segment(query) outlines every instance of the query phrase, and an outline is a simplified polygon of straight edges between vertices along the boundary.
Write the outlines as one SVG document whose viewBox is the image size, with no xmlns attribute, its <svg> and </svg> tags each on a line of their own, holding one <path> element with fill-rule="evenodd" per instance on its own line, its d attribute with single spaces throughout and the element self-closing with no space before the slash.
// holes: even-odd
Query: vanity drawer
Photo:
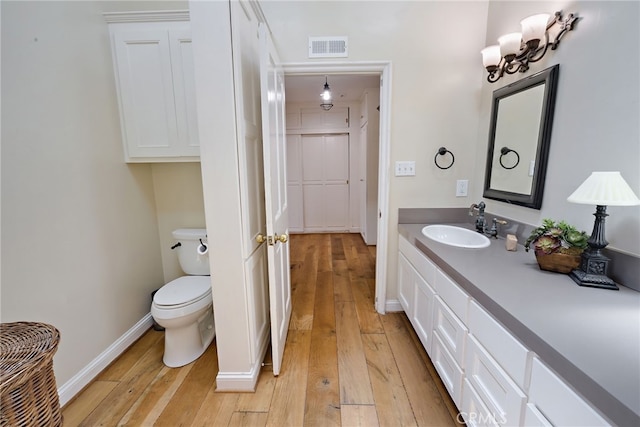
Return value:
<svg viewBox="0 0 640 427">
<path fill-rule="evenodd" d="M 521 425 L 523 413 L 527 398 L 525 394 L 474 337 L 470 335 L 467 341 L 466 356 L 464 365 L 466 377 L 490 412 L 501 425 Z"/>
<path fill-rule="evenodd" d="M 534 356 L 532 366 L 531 379 L 529 391 L 529 408 L 524 422 L 533 425 L 546 422 L 552 425 L 573 426 L 606 426 L 610 424 L 604 419 L 580 396 L 575 392 L 559 377 L 542 363 L 538 358 Z"/>
<path fill-rule="evenodd" d="M 471 301 L 469 305 L 469 317 L 467 325 L 471 334 L 477 338 L 482 345 L 488 352 L 509 375 L 521 389 L 525 389 L 527 374 L 527 367 L 529 350 L 520 343 L 516 338 L 481 307 L 475 301 Z"/>
<path fill-rule="evenodd" d="M 440 296 L 463 323 L 467 323 L 467 317 L 469 297 L 467 293 L 457 284 L 445 274 L 439 270 L 436 271 L 435 286 L 436 293 Z"/>
<path fill-rule="evenodd" d="M 471 385 L 469 381 L 465 378 L 463 382 L 462 401 L 461 414 L 465 421 L 467 426 L 474 427 L 497 427 L 499 419 L 496 415 L 491 413 L 487 407 L 486 407 L 477 393 Z"/>
<path fill-rule="evenodd" d="M 435 295 L 434 302 L 433 329 L 440 337 L 443 343 L 456 361 L 461 367 L 464 360 L 464 347 L 468 331 L 466 327 L 462 322 L 444 302 L 439 295 Z"/>
<path fill-rule="evenodd" d="M 524 420 L 523 426 L 527 427 L 554 427 L 544 416 L 536 407 L 534 404 L 530 403 L 526 405 Z"/>
<path fill-rule="evenodd" d="M 399 250 L 413 266 L 419 274 L 429 285 L 434 286 L 436 270 L 436 266 L 421 252 L 404 237 L 400 234 L 399 239 Z"/>
<path fill-rule="evenodd" d="M 442 381 L 449 393 L 457 408 L 461 407 L 462 384 L 463 376 L 463 372 L 445 346 L 438 333 L 434 333 L 432 337 L 432 351 L 431 360 Z"/>
</svg>

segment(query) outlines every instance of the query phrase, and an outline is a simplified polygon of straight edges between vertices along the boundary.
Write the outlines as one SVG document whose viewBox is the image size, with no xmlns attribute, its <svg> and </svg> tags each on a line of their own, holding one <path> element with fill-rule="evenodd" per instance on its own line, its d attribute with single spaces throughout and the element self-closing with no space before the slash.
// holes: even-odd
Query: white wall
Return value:
<svg viewBox="0 0 640 427">
<path fill-rule="evenodd" d="M 487 200 L 487 211 L 536 225 L 545 217 L 564 219 L 589 232 L 593 229 L 593 206 L 567 204 L 566 197 L 594 170 L 620 170 L 636 193 L 640 195 L 639 93 L 639 2 L 584 1 L 580 2 L 393 2 L 267 2 L 263 6 L 284 62 L 321 62 L 307 59 L 307 36 L 312 35 L 349 35 L 349 61 L 368 60 L 391 60 L 393 64 L 391 164 L 398 160 L 416 160 L 416 178 L 391 178 L 389 217 L 388 299 L 395 299 L 397 209 L 401 207 L 458 207 L 482 200 L 492 91 L 521 77 L 517 75 L 489 85 L 481 62 L 479 49 L 494 42 L 499 35 L 519 30 L 519 21 L 530 14 L 560 10 L 575 11 L 583 18 L 564 39 L 558 49 L 530 68 L 532 73 L 557 63 L 561 66 L 544 201 L 540 211 Z M 611 247 L 636 255 L 640 254 L 640 207 L 608 207 L 607 236 Z M 456 155 L 455 165 L 445 172 L 434 167 L 433 158 L 438 146 L 445 146 Z M 454 198 L 455 180 L 470 178 L 470 197 Z"/>
<path fill-rule="evenodd" d="M 202 179 L 200 163 L 157 163 L 151 165 L 153 183 L 156 205 L 159 237 L 161 248 L 164 284 L 185 274 L 180 267 L 176 253 L 170 248 L 176 243 L 172 236 L 172 231 L 178 228 L 205 228 L 205 220 Z"/>
<path fill-rule="evenodd" d="M 349 61 L 392 61 L 391 165 L 400 160 L 416 160 L 416 177 L 395 177 L 391 173 L 388 227 L 389 248 L 387 277 L 388 281 L 387 300 L 396 298 L 397 209 L 403 207 L 443 207 L 468 206 L 476 199 L 455 197 L 455 183 L 457 179 L 470 179 L 474 176 L 481 82 L 483 77 L 479 51 L 484 45 L 488 4 L 484 2 L 360 2 L 325 2 L 321 1 L 293 2 L 266 1 L 261 4 L 284 63 L 323 62 L 308 59 L 307 36 L 336 36 L 345 35 L 349 37 Z M 438 169 L 432 161 L 439 146 L 445 146 L 456 155 L 455 166 L 445 171 Z"/>
<path fill-rule="evenodd" d="M 186 2 L 13 2 L 1 1 L 2 58 L 2 258 L 1 321 L 39 321 L 51 323 L 60 330 L 62 339 L 53 363 L 58 385 L 63 385 L 149 312 L 150 292 L 163 284 L 163 276 L 157 208 L 164 198 L 154 196 L 154 176 L 149 165 L 126 165 L 124 161 L 108 33 L 102 13 L 108 11 L 155 9 L 186 9 Z"/>
<path fill-rule="evenodd" d="M 534 13 L 575 12 L 581 17 L 573 30 L 564 36 L 557 50 L 547 53 L 543 60 L 532 65 L 529 73 L 542 70 L 554 64 L 560 64 L 560 68 L 546 182 L 542 207 L 539 211 L 487 200 L 487 211 L 532 224 L 539 224 L 543 218 L 564 219 L 591 234 L 593 226 L 595 206 L 567 203 L 566 198 L 594 171 L 620 171 L 636 194 L 640 196 L 640 129 L 638 122 L 640 115 L 640 32 L 638 25 L 640 14 L 640 3 L 636 1 L 619 1 L 492 2 L 489 9 L 486 45 L 493 44 L 499 35 L 518 30 L 521 19 Z M 611 247 L 640 257 L 640 207 L 610 207 L 606 210 L 610 215 L 606 221 L 606 237 Z M 483 83 L 480 123 L 478 135 L 477 165 L 484 165 L 487 144 L 492 91 L 514 81 L 521 76 L 514 75 L 493 84 Z M 474 199 L 481 199 L 485 167 L 478 167 L 474 175 L 473 186 Z"/>
</svg>

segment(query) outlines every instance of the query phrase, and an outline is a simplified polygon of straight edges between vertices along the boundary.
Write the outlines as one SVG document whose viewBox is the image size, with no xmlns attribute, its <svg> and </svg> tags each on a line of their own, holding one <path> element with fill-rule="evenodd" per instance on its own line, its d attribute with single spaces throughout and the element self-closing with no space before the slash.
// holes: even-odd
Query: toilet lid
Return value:
<svg viewBox="0 0 640 427">
<path fill-rule="evenodd" d="M 156 305 L 161 306 L 174 306 L 188 303 L 201 298 L 211 291 L 211 285 L 210 276 L 183 276 L 172 281 L 165 285 L 154 294 L 153 300 Z"/>
</svg>

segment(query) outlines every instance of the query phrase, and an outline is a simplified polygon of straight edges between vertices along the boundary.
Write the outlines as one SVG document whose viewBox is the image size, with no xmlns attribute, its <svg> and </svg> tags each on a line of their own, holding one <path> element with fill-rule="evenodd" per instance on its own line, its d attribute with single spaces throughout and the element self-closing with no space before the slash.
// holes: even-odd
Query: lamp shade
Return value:
<svg viewBox="0 0 640 427">
<path fill-rule="evenodd" d="M 536 39 L 540 40 L 544 37 L 549 19 L 549 14 L 536 14 L 526 18 L 521 21 L 522 33 L 522 38 L 525 43 L 531 40 L 535 40 Z"/>
<path fill-rule="evenodd" d="M 501 59 L 500 46 L 496 45 L 492 45 L 481 50 L 483 60 L 483 64 L 485 67 L 496 66 L 500 64 Z"/>
<path fill-rule="evenodd" d="M 572 203 L 609 206 L 627 206 L 640 205 L 640 200 L 633 191 L 618 171 L 613 172 L 592 172 L 590 176 L 569 196 L 567 200 Z"/>
<path fill-rule="evenodd" d="M 510 33 L 502 36 L 498 38 L 500 48 L 500 52 L 503 57 L 510 55 L 517 55 L 520 51 L 522 37 L 522 33 Z"/>
</svg>

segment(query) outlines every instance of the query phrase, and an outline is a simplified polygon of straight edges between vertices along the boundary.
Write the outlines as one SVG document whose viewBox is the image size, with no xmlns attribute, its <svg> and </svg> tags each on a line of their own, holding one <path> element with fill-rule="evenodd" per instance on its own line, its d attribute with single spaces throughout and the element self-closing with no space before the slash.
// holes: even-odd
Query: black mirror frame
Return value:
<svg viewBox="0 0 640 427">
<path fill-rule="evenodd" d="M 554 112 L 557 83 L 559 71 L 559 65 L 555 65 L 542 71 L 494 91 L 492 106 L 484 190 L 483 196 L 487 198 L 536 209 L 541 209 L 545 181 Z M 536 165 L 532 183 L 531 194 L 517 193 L 490 188 L 493 158 L 495 147 L 495 136 L 497 123 L 499 101 L 504 98 L 526 90 L 541 84 L 545 85 L 538 139 L 538 144 L 536 152 Z"/>
</svg>

